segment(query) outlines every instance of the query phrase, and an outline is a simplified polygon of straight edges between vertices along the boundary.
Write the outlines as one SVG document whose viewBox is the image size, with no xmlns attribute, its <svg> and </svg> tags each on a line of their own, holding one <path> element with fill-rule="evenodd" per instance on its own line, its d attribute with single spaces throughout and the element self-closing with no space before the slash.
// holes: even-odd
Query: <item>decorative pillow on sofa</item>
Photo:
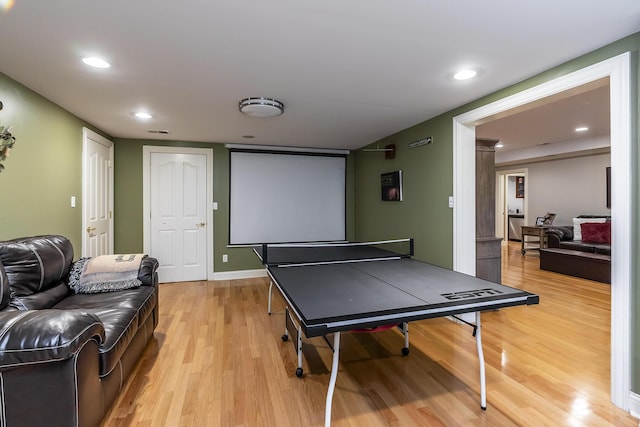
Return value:
<svg viewBox="0 0 640 427">
<path fill-rule="evenodd" d="M 93 258 L 82 258 L 75 262 L 72 267 L 69 278 L 69 287 L 77 293 L 95 293 L 122 290 L 141 286 L 141 282 L 138 278 L 138 274 L 142 259 L 147 256 L 143 254 L 138 254 L 124 255 L 119 254 L 115 255 L 104 255 Z"/>
<path fill-rule="evenodd" d="M 574 232 L 573 240 L 583 240 L 582 235 L 581 224 L 586 223 L 603 223 L 607 221 L 607 219 L 603 217 L 601 218 L 573 218 L 573 222 Z"/>
<path fill-rule="evenodd" d="M 582 241 L 589 243 L 604 243 L 611 244 L 611 222 L 595 223 L 588 222 L 581 224 Z"/>
</svg>

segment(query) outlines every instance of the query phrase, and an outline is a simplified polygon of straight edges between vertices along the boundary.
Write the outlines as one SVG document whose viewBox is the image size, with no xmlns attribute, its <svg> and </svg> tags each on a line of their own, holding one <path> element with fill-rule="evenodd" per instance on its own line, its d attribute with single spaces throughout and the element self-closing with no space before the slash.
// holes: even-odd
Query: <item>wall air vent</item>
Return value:
<svg viewBox="0 0 640 427">
<path fill-rule="evenodd" d="M 170 132 L 167 130 L 158 130 L 148 129 L 147 132 L 154 134 L 159 134 L 168 135 Z"/>
</svg>

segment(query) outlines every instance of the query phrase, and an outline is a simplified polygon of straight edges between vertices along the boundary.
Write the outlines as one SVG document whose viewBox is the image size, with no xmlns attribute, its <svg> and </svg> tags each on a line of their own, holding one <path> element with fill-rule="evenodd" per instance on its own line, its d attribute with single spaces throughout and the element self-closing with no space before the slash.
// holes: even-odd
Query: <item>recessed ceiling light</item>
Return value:
<svg viewBox="0 0 640 427">
<path fill-rule="evenodd" d="M 97 68 L 109 68 L 110 64 L 104 60 L 100 58 L 96 57 L 86 57 L 82 59 L 83 62 L 88 65 Z"/>
<path fill-rule="evenodd" d="M 134 113 L 134 116 L 140 119 L 151 119 L 152 117 L 152 115 L 146 112 L 138 112 Z"/>
<path fill-rule="evenodd" d="M 500 142 L 498 142 L 495 146 L 495 148 L 502 148 L 505 146 Z"/>
<path fill-rule="evenodd" d="M 467 70 L 462 70 L 455 73 L 453 77 L 457 80 L 465 80 L 470 79 L 476 76 L 477 75 L 477 71 L 469 69 L 465 69 Z"/>
<path fill-rule="evenodd" d="M 14 5 L 15 1 L 13 0 L 0 0 L 0 6 L 5 12 L 11 9 Z"/>
<path fill-rule="evenodd" d="M 579 127 L 575 128 L 575 131 L 578 132 L 585 132 L 589 130 L 589 128 L 585 126 L 581 126 L 583 127 Z"/>
</svg>

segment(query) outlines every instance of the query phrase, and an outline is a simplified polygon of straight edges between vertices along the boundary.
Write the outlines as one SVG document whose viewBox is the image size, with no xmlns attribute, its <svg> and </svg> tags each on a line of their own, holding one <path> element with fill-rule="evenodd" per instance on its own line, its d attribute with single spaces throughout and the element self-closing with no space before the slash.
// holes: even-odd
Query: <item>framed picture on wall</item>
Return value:
<svg viewBox="0 0 640 427">
<path fill-rule="evenodd" d="M 391 172 L 381 174 L 381 197 L 382 201 L 402 201 L 402 170 Z"/>
<path fill-rule="evenodd" d="M 517 178 L 516 176 L 515 193 L 515 197 L 518 198 L 524 198 L 525 196 L 525 180 L 524 176 L 518 176 Z"/>
</svg>

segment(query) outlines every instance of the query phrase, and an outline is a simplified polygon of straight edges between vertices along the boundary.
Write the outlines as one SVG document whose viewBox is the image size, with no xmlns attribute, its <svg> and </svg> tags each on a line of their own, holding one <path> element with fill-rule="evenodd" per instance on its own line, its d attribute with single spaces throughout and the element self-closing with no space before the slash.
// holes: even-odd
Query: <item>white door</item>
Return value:
<svg viewBox="0 0 640 427">
<path fill-rule="evenodd" d="M 152 152 L 150 156 L 150 255 L 159 259 L 158 273 L 160 282 L 207 280 L 207 156 L 202 154 L 184 154 Z"/>
<path fill-rule="evenodd" d="M 82 225 L 83 229 L 82 248 L 81 252 L 83 257 L 95 257 L 100 255 L 113 254 L 113 142 L 88 129 L 83 128 L 83 174 L 82 197 Z M 72 205 L 76 202 L 72 201 Z"/>
</svg>

